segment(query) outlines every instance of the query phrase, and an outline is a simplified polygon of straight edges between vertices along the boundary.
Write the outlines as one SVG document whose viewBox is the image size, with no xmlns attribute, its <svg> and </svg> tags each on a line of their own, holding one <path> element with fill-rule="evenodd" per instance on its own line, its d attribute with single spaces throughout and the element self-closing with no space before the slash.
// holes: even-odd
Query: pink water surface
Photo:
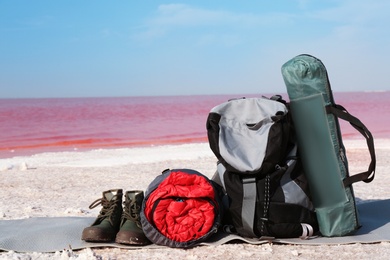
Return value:
<svg viewBox="0 0 390 260">
<path fill-rule="evenodd" d="M 179 143 L 200 142 L 207 142 L 206 119 L 211 108 L 233 97 L 252 96 L 255 95 L 236 95 L 232 96 L 223 95 L 219 96 L 183 96 L 149 97 L 88 98 L 29 99 L 0 99 L 0 158 L 4 158 L 47 151 L 64 151 L 100 148 L 129 147 Z M 352 93 L 335 93 L 335 101 L 347 108 L 349 112 L 361 119 L 371 131 L 375 138 L 390 138 L 389 122 L 390 108 L 389 102 L 390 92 L 354 92 Z M 343 134 L 344 138 L 359 138 L 360 134 L 351 127 L 342 123 Z"/>
</svg>

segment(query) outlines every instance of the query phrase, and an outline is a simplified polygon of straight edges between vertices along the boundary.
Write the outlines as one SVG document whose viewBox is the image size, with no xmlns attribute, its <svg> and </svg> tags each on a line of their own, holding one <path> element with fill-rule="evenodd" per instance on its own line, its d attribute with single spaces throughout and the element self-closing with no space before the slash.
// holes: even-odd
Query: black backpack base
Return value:
<svg viewBox="0 0 390 260">
<path fill-rule="evenodd" d="M 280 167 L 271 174 L 263 176 L 248 175 L 227 171 L 225 167 L 220 163 L 218 164 L 217 171 L 212 179 L 221 186 L 225 192 L 225 207 L 228 208 L 223 221 L 223 225 L 225 225 L 225 231 L 249 238 L 258 238 L 262 239 L 279 238 L 306 238 L 315 235 L 319 229 L 316 215 L 311 200 L 307 181 L 300 164 L 300 160 L 292 159 L 282 167 Z"/>
</svg>

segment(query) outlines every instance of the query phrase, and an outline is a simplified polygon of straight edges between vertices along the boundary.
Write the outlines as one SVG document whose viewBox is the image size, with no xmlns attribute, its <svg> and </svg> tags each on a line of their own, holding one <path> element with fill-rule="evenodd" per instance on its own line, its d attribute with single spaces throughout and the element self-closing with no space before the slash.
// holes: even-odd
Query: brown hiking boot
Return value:
<svg viewBox="0 0 390 260">
<path fill-rule="evenodd" d="M 102 198 L 95 201 L 89 206 L 90 210 L 94 208 L 101 204 L 103 207 L 94 223 L 89 227 L 85 228 L 82 233 L 82 240 L 90 242 L 109 242 L 114 241 L 117 233 L 119 229 L 121 219 L 122 211 L 122 199 L 123 193 L 121 189 L 115 190 L 110 190 L 103 192 Z"/>
<path fill-rule="evenodd" d="M 140 218 L 140 214 L 143 198 L 144 200 L 144 195 L 143 191 L 127 191 L 125 195 L 125 199 L 120 229 L 116 237 L 115 243 L 118 243 L 132 245 L 146 245 L 151 243 L 146 237 L 142 229 Z"/>
</svg>

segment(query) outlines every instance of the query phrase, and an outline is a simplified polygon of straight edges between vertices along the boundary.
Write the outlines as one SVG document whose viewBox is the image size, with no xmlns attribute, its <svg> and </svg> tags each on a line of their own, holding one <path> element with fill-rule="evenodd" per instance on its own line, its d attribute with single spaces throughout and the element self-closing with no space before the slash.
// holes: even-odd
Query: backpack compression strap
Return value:
<svg viewBox="0 0 390 260">
<path fill-rule="evenodd" d="M 256 204 L 256 197 L 257 193 L 256 184 L 256 180 L 255 176 L 250 178 L 245 178 L 241 181 L 243 181 L 243 200 L 242 211 L 241 215 L 242 219 L 243 230 L 248 237 L 257 237 L 254 232 L 254 224 Z"/>
<path fill-rule="evenodd" d="M 244 234 L 249 237 L 258 237 L 254 232 L 254 225 L 256 205 L 256 197 L 257 193 L 256 182 L 256 178 L 243 178 L 243 197 L 241 213 L 242 229 L 241 227 L 240 233 Z M 224 175 L 228 173 L 225 167 L 222 163 L 218 163 L 217 166 L 218 179 L 226 192 L 226 188 L 224 179 Z"/>
<path fill-rule="evenodd" d="M 312 236 L 313 236 L 314 232 L 313 227 L 310 225 L 305 223 L 301 223 L 302 229 L 302 234 L 299 238 L 303 239 L 307 239 Z"/>
</svg>

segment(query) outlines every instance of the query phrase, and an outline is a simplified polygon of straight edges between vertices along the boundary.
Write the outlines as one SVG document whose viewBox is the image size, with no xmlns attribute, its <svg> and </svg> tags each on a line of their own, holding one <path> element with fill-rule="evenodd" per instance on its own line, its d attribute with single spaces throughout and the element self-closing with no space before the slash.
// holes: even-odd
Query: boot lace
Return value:
<svg viewBox="0 0 390 260">
<path fill-rule="evenodd" d="M 117 205 L 114 201 L 117 199 L 117 195 L 115 195 L 110 201 L 105 198 L 105 197 L 98 199 L 91 203 L 92 204 L 88 207 L 91 209 L 92 209 L 100 205 L 102 205 L 102 208 L 97 218 L 98 219 L 101 221 L 107 217 L 108 217 L 111 224 L 114 225 L 112 222 L 111 217 L 112 216 L 115 214 L 115 209 Z"/>
<path fill-rule="evenodd" d="M 122 223 L 124 223 L 124 221 L 129 220 L 133 221 L 139 228 L 142 228 L 140 221 L 140 217 L 139 213 L 140 211 L 140 207 L 136 202 L 135 200 L 124 201 L 124 210 L 122 216 Z"/>
</svg>

